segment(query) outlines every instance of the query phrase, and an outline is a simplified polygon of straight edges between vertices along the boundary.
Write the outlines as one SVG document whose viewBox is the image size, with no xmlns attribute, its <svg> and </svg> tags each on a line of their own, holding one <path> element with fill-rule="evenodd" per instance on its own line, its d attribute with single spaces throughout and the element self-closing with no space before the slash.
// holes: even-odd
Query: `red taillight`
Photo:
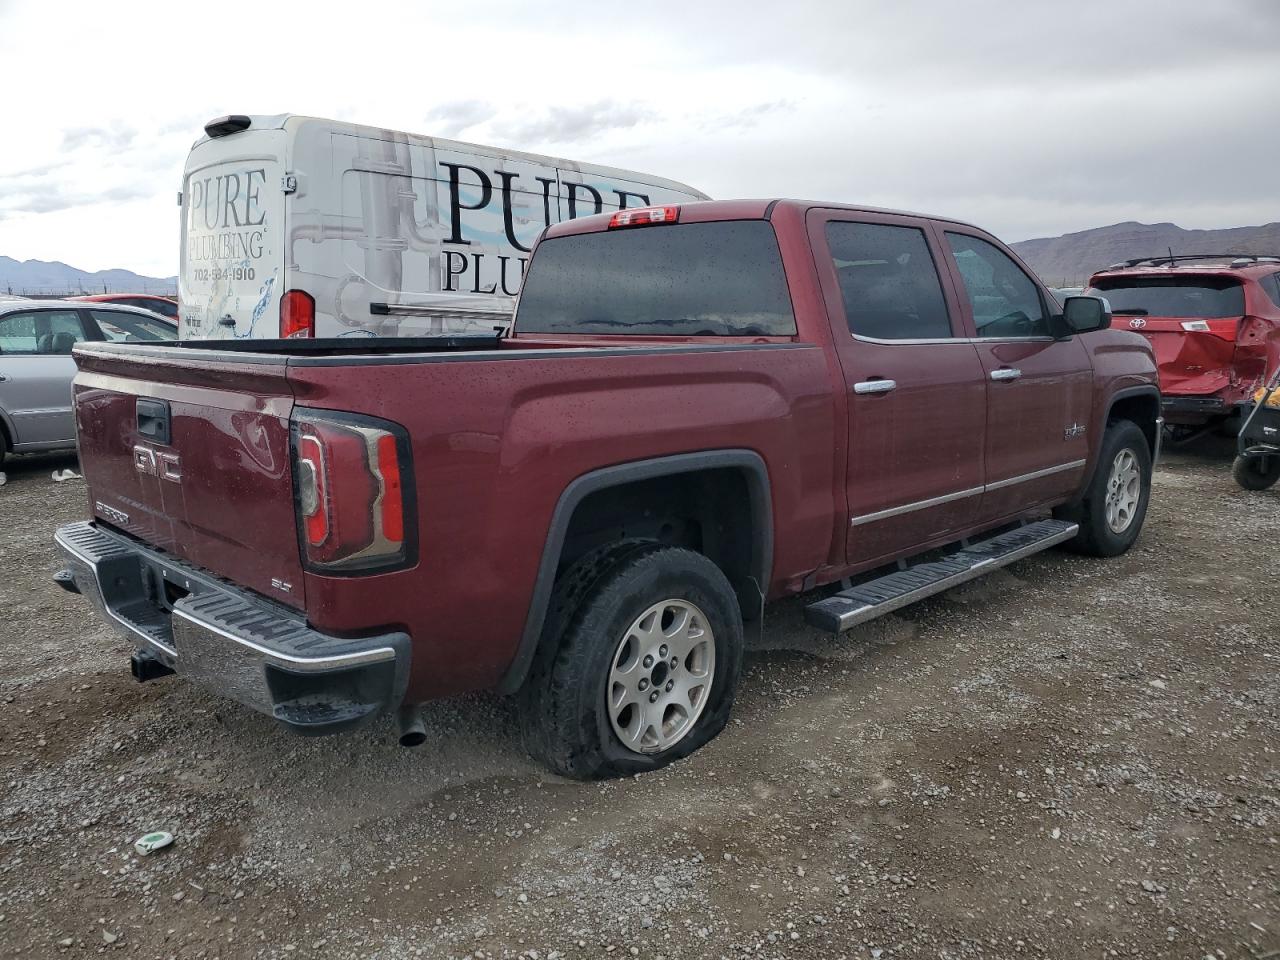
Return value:
<svg viewBox="0 0 1280 960">
<path fill-rule="evenodd" d="M 679 206 L 673 205 L 635 208 L 619 210 L 612 215 L 608 225 L 608 229 L 636 226 L 678 222 Z"/>
<path fill-rule="evenodd" d="M 396 438 L 388 433 L 378 438 L 377 447 L 379 469 L 383 482 L 383 495 L 381 501 L 382 525 L 384 535 L 389 542 L 399 543 L 404 540 L 404 505 Z"/>
<path fill-rule="evenodd" d="M 282 295 L 280 302 L 280 338 L 295 338 L 314 337 L 315 311 L 315 301 L 311 295 L 302 290 L 289 290 Z"/>
<path fill-rule="evenodd" d="M 299 410 L 294 417 L 294 448 L 300 540 L 307 568 L 319 571 L 352 572 L 404 566 L 412 562 L 411 514 L 406 510 L 406 480 L 410 469 L 408 441 L 403 429 L 386 421 L 345 414 L 328 414 Z"/>
</svg>

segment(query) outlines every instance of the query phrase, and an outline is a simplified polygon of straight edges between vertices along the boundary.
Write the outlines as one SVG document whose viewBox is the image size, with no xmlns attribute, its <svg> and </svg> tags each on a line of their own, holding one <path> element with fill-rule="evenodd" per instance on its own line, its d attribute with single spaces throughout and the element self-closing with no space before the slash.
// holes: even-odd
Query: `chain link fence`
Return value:
<svg viewBox="0 0 1280 960">
<path fill-rule="evenodd" d="M 112 284 L 75 283 L 44 287 L 7 284 L 0 288 L 7 296 L 17 296 L 38 299 L 52 299 L 79 296 L 105 294 L 148 294 L 176 298 L 177 294 L 177 283 L 151 282 L 124 286 Z"/>
</svg>

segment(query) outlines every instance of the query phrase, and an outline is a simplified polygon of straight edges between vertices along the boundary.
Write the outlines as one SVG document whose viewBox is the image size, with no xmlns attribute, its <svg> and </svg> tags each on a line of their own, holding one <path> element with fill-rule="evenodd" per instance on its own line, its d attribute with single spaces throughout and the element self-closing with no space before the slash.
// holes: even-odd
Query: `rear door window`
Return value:
<svg viewBox="0 0 1280 960">
<path fill-rule="evenodd" d="M 953 334 L 940 280 L 923 231 L 917 228 L 884 224 L 832 221 L 826 227 L 827 238 L 840 289 L 849 330 L 855 336 L 886 340 L 950 338 Z"/>
<path fill-rule="evenodd" d="M 518 332 L 574 334 L 689 336 L 756 336 L 795 335 L 796 323 L 773 226 L 763 219 L 637 227 L 548 239 L 538 246 L 521 294 L 515 327 Z"/>
<path fill-rule="evenodd" d="M 1243 286 L 1233 277 L 1201 277 L 1127 276 L 1101 279 L 1086 292 L 1108 299 L 1113 313 L 1120 314 L 1174 318 L 1200 318 L 1238 317 L 1244 314 Z"/>
<path fill-rule="evenodd" d="M 7 314 L 0 318 L 0 353 L 7 355 L 70 355 L 75 344 L 84 339 L 83 328 L 76 310 L 42 310 Z"/>
<path fill-rule="evenodd" d="M 92 310 L 91 315 L 101 331 L 105 339 L 111 342 L 137 342 L 173 340 L 177 338 L 177 327 L 158 319 L 135 313 L 123 311 Z"/>
<path fill-rule="evenodd" d="M 976 332 L 979 337 L 1006 338 L 1046 337 L 1051 335 L 1049 318 L 1036 284 L 1008 255 L 989 242 L 969 235 L 947 232 L 946 236 L 961 276 L 972 310 Z"/>
</svg>

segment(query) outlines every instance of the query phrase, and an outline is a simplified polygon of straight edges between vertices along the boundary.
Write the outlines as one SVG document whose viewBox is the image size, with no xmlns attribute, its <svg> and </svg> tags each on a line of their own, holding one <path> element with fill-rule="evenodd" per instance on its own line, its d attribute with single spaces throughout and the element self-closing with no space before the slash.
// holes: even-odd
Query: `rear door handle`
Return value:
<svg viewBox="0 0 1280 960">
<path fill-rule="evenodd" d="M 8 381 L 7 377 L 3 375 L 0 375 L 0 383 L 3 383 Z"/>
<path fill-rule="evenodd" d="M 1020 370 L 1016 368 L 1003 367 L 991 371 L 990 375 L 990 379 L 994 381 L 1011 381 L 1019 379 L 1022 375 Z"/>
<path fill-rule="evenodd" d="M 873 380 L 858 382 L 854 384 L 854 392 L 861 395 L 886 393 L 895 389 L 897 385 L 895 380 L 889 379 L 873 379 Z"/>
</svg>

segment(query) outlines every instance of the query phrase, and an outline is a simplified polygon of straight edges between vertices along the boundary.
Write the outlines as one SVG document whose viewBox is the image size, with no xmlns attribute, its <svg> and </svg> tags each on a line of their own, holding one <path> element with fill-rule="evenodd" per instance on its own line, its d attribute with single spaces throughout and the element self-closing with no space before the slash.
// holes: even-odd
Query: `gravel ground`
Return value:
<svg viewBox="0 0 1280 960">
<path fill-rule="evenodd" d="M 773 606 L 750 652 L 736 714 L 726 733 L 690 760 L 647 777 L 587 786 L 550 777 L 521 754 L 510 704 L 488 696 L 435 704 L 427 744 L 412 752 L 396 746 L 389 723 L 337 738 L 301 740 L 174 677 L 140 686 L 127 675 L 128 644 L 93 618 L 86 603 L 53 587 L 52 528 L 85 513 L 84 485 L 50 481 L 66 458 L 11 459 L 0 502 L 0 860 L 0 955 L 52 957 L 114 952 L 141 957 L 648 957 L 1095 957 L 1280 958 L 1280 605 L 1273 586 L 1280 566 L 1280 492 L 1246 494 L 1232 483 L 1224 448 L 1170 454 L 1158 473 L 1146 531 L 1130 555 L 1106 562 L 1049 552 L 834 639 L 804 626 L 799 601 Z M 173 832 L 176 844 L 144 859 L 131 843 L 154 828 Z"/>
</svg>

